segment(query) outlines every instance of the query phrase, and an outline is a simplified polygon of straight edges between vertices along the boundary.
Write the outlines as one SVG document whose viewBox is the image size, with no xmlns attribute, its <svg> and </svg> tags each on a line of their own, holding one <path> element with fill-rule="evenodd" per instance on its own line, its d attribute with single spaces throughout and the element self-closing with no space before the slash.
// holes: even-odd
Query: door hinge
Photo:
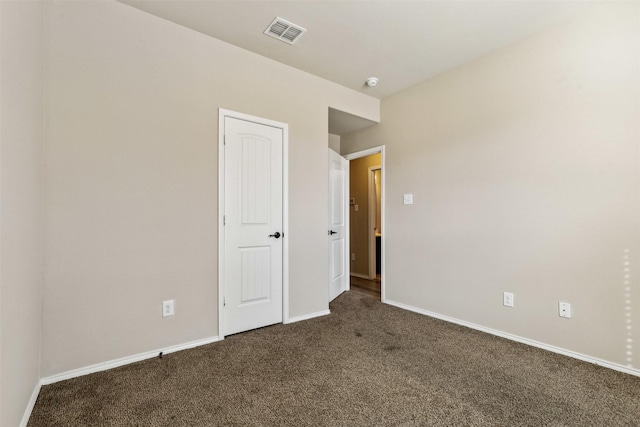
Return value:
<svg viewBox="0 0 640 427">
<path fill-rule="evenodd" d="M 223 226 L 227 225 L 226 224 L 226 215 L 224 215 L 223 218 Z"/>
<path fill-rule="evenodd" d="M 226 133 L 223 137 L 223 145 L 226 145 Z"/>
<path fill-rule="evenodd" d="M 223 298 L 223 307 L 226 307 L 226 298 Z"/>
</svg>

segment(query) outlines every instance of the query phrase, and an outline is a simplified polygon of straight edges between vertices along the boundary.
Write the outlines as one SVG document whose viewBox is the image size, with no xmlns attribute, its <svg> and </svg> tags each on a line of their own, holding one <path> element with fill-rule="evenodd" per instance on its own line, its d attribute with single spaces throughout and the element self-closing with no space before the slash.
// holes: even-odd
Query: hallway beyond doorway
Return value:
<svg viewBox="0 0 640 427">
<path fill-rule="evenodd" d="M 350 277 L 350 289 L 351 291 L 368 295 L 377 297 L 379 300 L 381 297 L 381 277 L 378 273 L 376 279 L 371 280 L 353 276 Z"/>
</svg>

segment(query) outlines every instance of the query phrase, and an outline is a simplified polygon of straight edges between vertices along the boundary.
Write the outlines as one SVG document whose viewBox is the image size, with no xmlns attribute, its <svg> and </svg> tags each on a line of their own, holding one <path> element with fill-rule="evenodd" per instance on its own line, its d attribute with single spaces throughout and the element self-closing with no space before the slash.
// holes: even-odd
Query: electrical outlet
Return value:
<svg viewBox="0 0 640 427">
<path fill-rule="evenodd" d="M 571 318 L 571 307 L 570 303 L 563 302 L 559 302 L 559 316 L 565 318 Z"/>
<path fill-rule="evenodd" d="M 514 294 L 509 292 L 504 292 L 503 295 L 503 304 L 504 306 L 513 307 L 514 305 Z"/>
<path fill-rule="evenodd" d="M 404 194 L 403 197 L 403 204 L 406 205 L 412 205 L 413 203 L 413 194 Z"/>
<path fill-rule="evenodd" d="M 172 316 L 175 314 L 175 305 L 174 300 L 168 300 L 162 302 L 162 313 L 163 317 Z"/>
</svg>

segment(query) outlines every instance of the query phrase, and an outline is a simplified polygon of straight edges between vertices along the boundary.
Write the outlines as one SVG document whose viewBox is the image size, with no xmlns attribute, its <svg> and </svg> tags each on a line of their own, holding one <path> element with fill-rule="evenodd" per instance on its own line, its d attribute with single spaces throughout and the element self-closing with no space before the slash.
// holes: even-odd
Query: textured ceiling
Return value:
<svg viewBox="0 0 640 427">
<path fill-rule="evenodd" d="M 438 74 L 513 43 L 570 18 L 584 9 L 593 5 L 594 1 L 536 0 L 481 0 L 465 1 L 385 0 L 335 1 L 298 0 L 292 1 L 200 0 L 117 0 L 141 10 L 253 52 L 377 98 L 384 98 Z M 292 46 L 262 33 L 277 16 L 304 28 L 308 31 Z M 371 121 L 337 110 L 329 109 L 329 132 L 341 135 L 372 125 Z M 365 86 L 365 79 L 374 76 L 380 79 L 379 84 L 373 88 Z"/>
<path fill-rule="evenodd" d="M 447 70 L 519 40 L 568 18 L 591 4 L 585 1 L 494 1 L 490 0 L 472 1 L 306 1 L 142 0 L 119 0 L 124 3 L 240 47 L 378 98 L 383 98 Z M 309 30 L 293 45 L 289 45 L 262 33 L 277 15 Z M 363 83 L 371 75 L 380 78 L 379 86 L 370 89 Z"/>
</svg>

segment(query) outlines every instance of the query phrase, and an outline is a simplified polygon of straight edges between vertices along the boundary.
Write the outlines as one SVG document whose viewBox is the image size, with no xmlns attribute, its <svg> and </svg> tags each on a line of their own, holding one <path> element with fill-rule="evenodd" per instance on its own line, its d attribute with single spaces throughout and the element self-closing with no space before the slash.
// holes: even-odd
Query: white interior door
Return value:
<svg viewBox="0 0 640 427">
<path fill-rule="evenodd" d="M 224 336 L 282 322 L 283 316 L 283 129 L 229 117 L 224 117 L 224 260 Z"/>
<path fill-rule="evenodd" d="M 347 290 L 349 275 L 348 246 L 347 232 L 348 216 L 347 204 L 349 168 L 348 160 L 329 148 L 329 240 L 329 275 L 329 292 L 330 302 L 343 292 Z"/>
</svg>

